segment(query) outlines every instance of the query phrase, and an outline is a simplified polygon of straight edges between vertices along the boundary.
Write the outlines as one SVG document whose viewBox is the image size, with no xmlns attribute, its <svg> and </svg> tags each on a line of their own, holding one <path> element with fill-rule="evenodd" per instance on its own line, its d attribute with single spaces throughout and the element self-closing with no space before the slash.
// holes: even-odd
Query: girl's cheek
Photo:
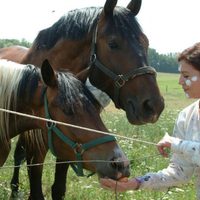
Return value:
<svg viewBox="0 0 200 200">
<path fill-rule="evenodd" d="M 185 83 L 187 86 L 191 86 L 192 84 L 191 80 L 187 79 L 186 81 L 185 79 Z"/>
<path fill-rule="evenodd" d="M 199 77 L 195 76 L 192 76 L 190 79 L 186 79 L 185 82 L 186 85 L 190 87 L 192 84 L 193 83 L 199 80 Z"/>
<path fill-rule="evenodd" d="M 195 82 L 199 79 L 198 78 L 197 76 L 193 76 L 192 78 L 191 76 L 191 81 Z"/>
</svg>

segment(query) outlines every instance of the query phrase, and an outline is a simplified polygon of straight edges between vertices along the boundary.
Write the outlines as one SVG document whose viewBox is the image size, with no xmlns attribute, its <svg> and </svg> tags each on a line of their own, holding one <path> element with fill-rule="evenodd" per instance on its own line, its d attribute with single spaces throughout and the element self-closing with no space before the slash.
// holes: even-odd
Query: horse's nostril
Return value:
<svg viewBox="0 0 200 200">
<path fill-rule="evenodd" d="M 145 111 L 149 113 L 147 114 L 153 114 L 154 112 L 154 106 L 151 100 L 148 100 L 144 101 L 144 105 L 143 103 L 144 109 Z"/>
<path fill-rule="evenodd" d="M 117 163 L 113 161 L 112 163 L 111 161 L 111 167 L 115 169 L 117 168 Z"/>
<path fill-rule="evenodd" d="M 113 169 L 120 170 L 123 168 L 124 168 L 124 166 L 123 162 L 116 159 L 112 159 L 111 162 L 111 164 L 110 164 Z"/>
</svg>

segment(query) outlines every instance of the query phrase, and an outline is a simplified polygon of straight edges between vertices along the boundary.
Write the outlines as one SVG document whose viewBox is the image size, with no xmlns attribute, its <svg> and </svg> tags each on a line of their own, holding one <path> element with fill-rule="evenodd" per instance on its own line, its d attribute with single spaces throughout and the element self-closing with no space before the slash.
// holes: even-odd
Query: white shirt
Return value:
<svg viewBox="0 0 200 200">
<path fill-rule="evenodd" d="M 149 173 L 142 177 L 149 176 L 148 180 L 142 182 L 140 188 L 151 189 L 157 189 L 159 190 L 166 189 L 173 186 L 177 186 L 181 184 L 186 183 L 191 179 L 192 175 L 195 175 L 196 179 L 197 199 L 200 200 L 200 127 L 199 104 L 199 100 L 193 103 L 181 111 L 179 114 L 174 128 L 173 135 L 176 138 L 173 138 L 171 149 L 173 153 L 169 166 L 167 168 L 157 172 L 158 173 Z"/>
</svg>

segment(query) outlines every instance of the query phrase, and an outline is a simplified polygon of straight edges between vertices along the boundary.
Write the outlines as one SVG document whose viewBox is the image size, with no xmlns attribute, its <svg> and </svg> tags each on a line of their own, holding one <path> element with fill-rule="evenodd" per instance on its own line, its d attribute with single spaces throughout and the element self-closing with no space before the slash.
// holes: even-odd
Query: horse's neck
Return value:
<svg viewBox="0 0 200 200">
<path fill-rule="evenodd" d="M 24 57 L 28 51 L 28 48 L 17 46 L 11 46 L 13 47 L 8 47 L 0 49 L 0 59 L 6 59 L 14 62 L 21 63 Z"/>
<path fill-rule="evenodd" d="M 17 105 L 11 105 L 12 110 L 16 111 L 17 112 L 16 115 L 11 115 L 9 119 L 10 120 L 11 128 L 13 131 L 9 134 L 13 137 L 22 132 L 34 129 L 41 128 L 41 125 L 40 120 L 34 119 L 36 118 L 31 118 L 31 116 L 37 116 L 39 117 L 44 116 L 43 113 L 43 106 L 42 96 L 44 88 L 42 84 L 39 81 L 37 90 L 35 91 L 33 96 L 32 97 L 31 99 L 29 96 L 28 98 L 26 93 L 20 96 L 23 96 L 17 100 Z M 43 128 L 43 123 L 42 126 Z"/>
<path fill-rule="evenodd" d="M 33 46 L 29 51 L 23 60 L 23 64 L 31 63 L 37 66 L 41 66 L 42 61 L 47 58 L 53 67 L 57 70 L 62 69 L 66 69 L 70 71 L 75 74 L 79 73 L 79 72 L 88 67 L 89 60 L 90 54 L 90 48 L 91 42 L 84 40 L 80 42 L 81 41 L 71 41 L 67 40 L 62 42 L 58 42 L 52 49 L 48 50 L 39 50 L 35 47 Z"/>
<path fill-rule="evenodd" d="M 17 105 L 15 106 L 13 105 L 11 106 L 12 110 L 16 111 L 16 115 L 10 115 L 9 119 L 10 125 L 11 125 L 9 129 L 12 130 L 12 131 L 13 132 L 9 131 L 11 136 L 13 137 L 23 132 L 44 127 L 46 127 L 45 126 L 44 122 L 38 119 L 35 118 L 38 117 L 44 117 L 43 101 L 41 101 L 41 97 L 43 89 L 43 88 L 40 84 L 32 97 L 33 98 L 27 98 L 26 94 L 22 95 L 22 97 L 17 100 Z"/>
<path fill-rule="evenodd" d="M 11 139 L 12 138 L 19 134 L 24 132 L 30 130 L 38 128 L 38 127 L 34 119 L 31 119 L 26 117 L 16 116 L 18 115 L 11 117 L 10 119 L 10 123 L 9 130 Z"/>
</svg>

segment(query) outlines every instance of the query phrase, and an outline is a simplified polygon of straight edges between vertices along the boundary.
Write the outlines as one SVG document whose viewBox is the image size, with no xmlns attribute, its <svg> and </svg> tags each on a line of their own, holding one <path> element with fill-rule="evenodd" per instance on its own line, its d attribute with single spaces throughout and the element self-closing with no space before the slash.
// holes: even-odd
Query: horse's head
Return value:
<svg viewBox="0 0 200 200">
<path fill-rule="evenodd" d="M 89 63 L 90 82 L 95 86 L 108 94 L 115 104 L 117 108 L 121 108 L 126 111 L 127 117 L 130 123 L 135 124 L 142 124 L 150 122 L 152 123 L 156 122 L 164 107 L 164 102 L 159 90 L 156 80 L 155 71 L 153 68 L 148 66 L 147 59 L 148 39 L 142 31 L 135 17 L 140 10 L 141 4 L 141 0 L 132 0 L 126 8 L 122 7 L 116 7 L 117 0 L 107 0 L 103 8 L 96 8 L 94 7 L 74 10 L 61 17 L 56 23 L 50 27 L 41 31 L 38 35 L 29 51 L 21 63 L 31 63 L 39 66 L 46 57 L 56 69 L 60 68 L 67 69 L 76 74 L 87 68 Z"/>
<path fill-rule="evenodd" d="M 117 0 L 107 0 L 104 6 L 93 31 L 93 37 L 92 42 L 90 64 L 92 67 L 90 71 L 90 82 L 94 85 L 107 93 L 114 102 L 116 107 L 125 110 L 129 122 L 133 124 L 142 124 L 150 122 L 152 123 L 156 122 L 164 107 L 164 101 L 159 90 L 156 79 L 156 72 L 153 68 L 148 66 L 147 61 L 148 40 L 137 22 L 135 17 L 140 10 L 141 0 L 133 0 L 128 4 L 127 8 L 120 7 L 116 7 Z"/>
<path fill-rule="evenodd" d="M 74 160 L 79 162 L 76 167 L 78 166 L 78 174 L 82 176 L 82 168 L 85 168 L 94 172 L 96 172 L 102 177 L 106 176 L 112 178 L 117 179 L 125 176 L 129 176 L 129 162 L 113 136 L 105 135 L 99 132 L 103 131 L 106 132 L 108 131 L 102 121 L 100 115 L 100 106 L 92 95 L 82 83 L 69 73 L 55 73 L 48 62 L 49 61 L 44 61 L 41 70 L 42 78 L 47 87 L 44 97 L 44 105 L 45 117 L 50 120 L 55 120 L 73 125 L 69 126 L 65 126 L 59 123 L 55 124 L 50 122 L 43 124 L 43 129 L 48 131 L 48 139 L 49 147 L 54 154 L 59 158 L 63 160 Z M 74 128 L 74 126 L 79 126 L 97 130 L 97 132 L 86 129 Z"/>
</svg>

